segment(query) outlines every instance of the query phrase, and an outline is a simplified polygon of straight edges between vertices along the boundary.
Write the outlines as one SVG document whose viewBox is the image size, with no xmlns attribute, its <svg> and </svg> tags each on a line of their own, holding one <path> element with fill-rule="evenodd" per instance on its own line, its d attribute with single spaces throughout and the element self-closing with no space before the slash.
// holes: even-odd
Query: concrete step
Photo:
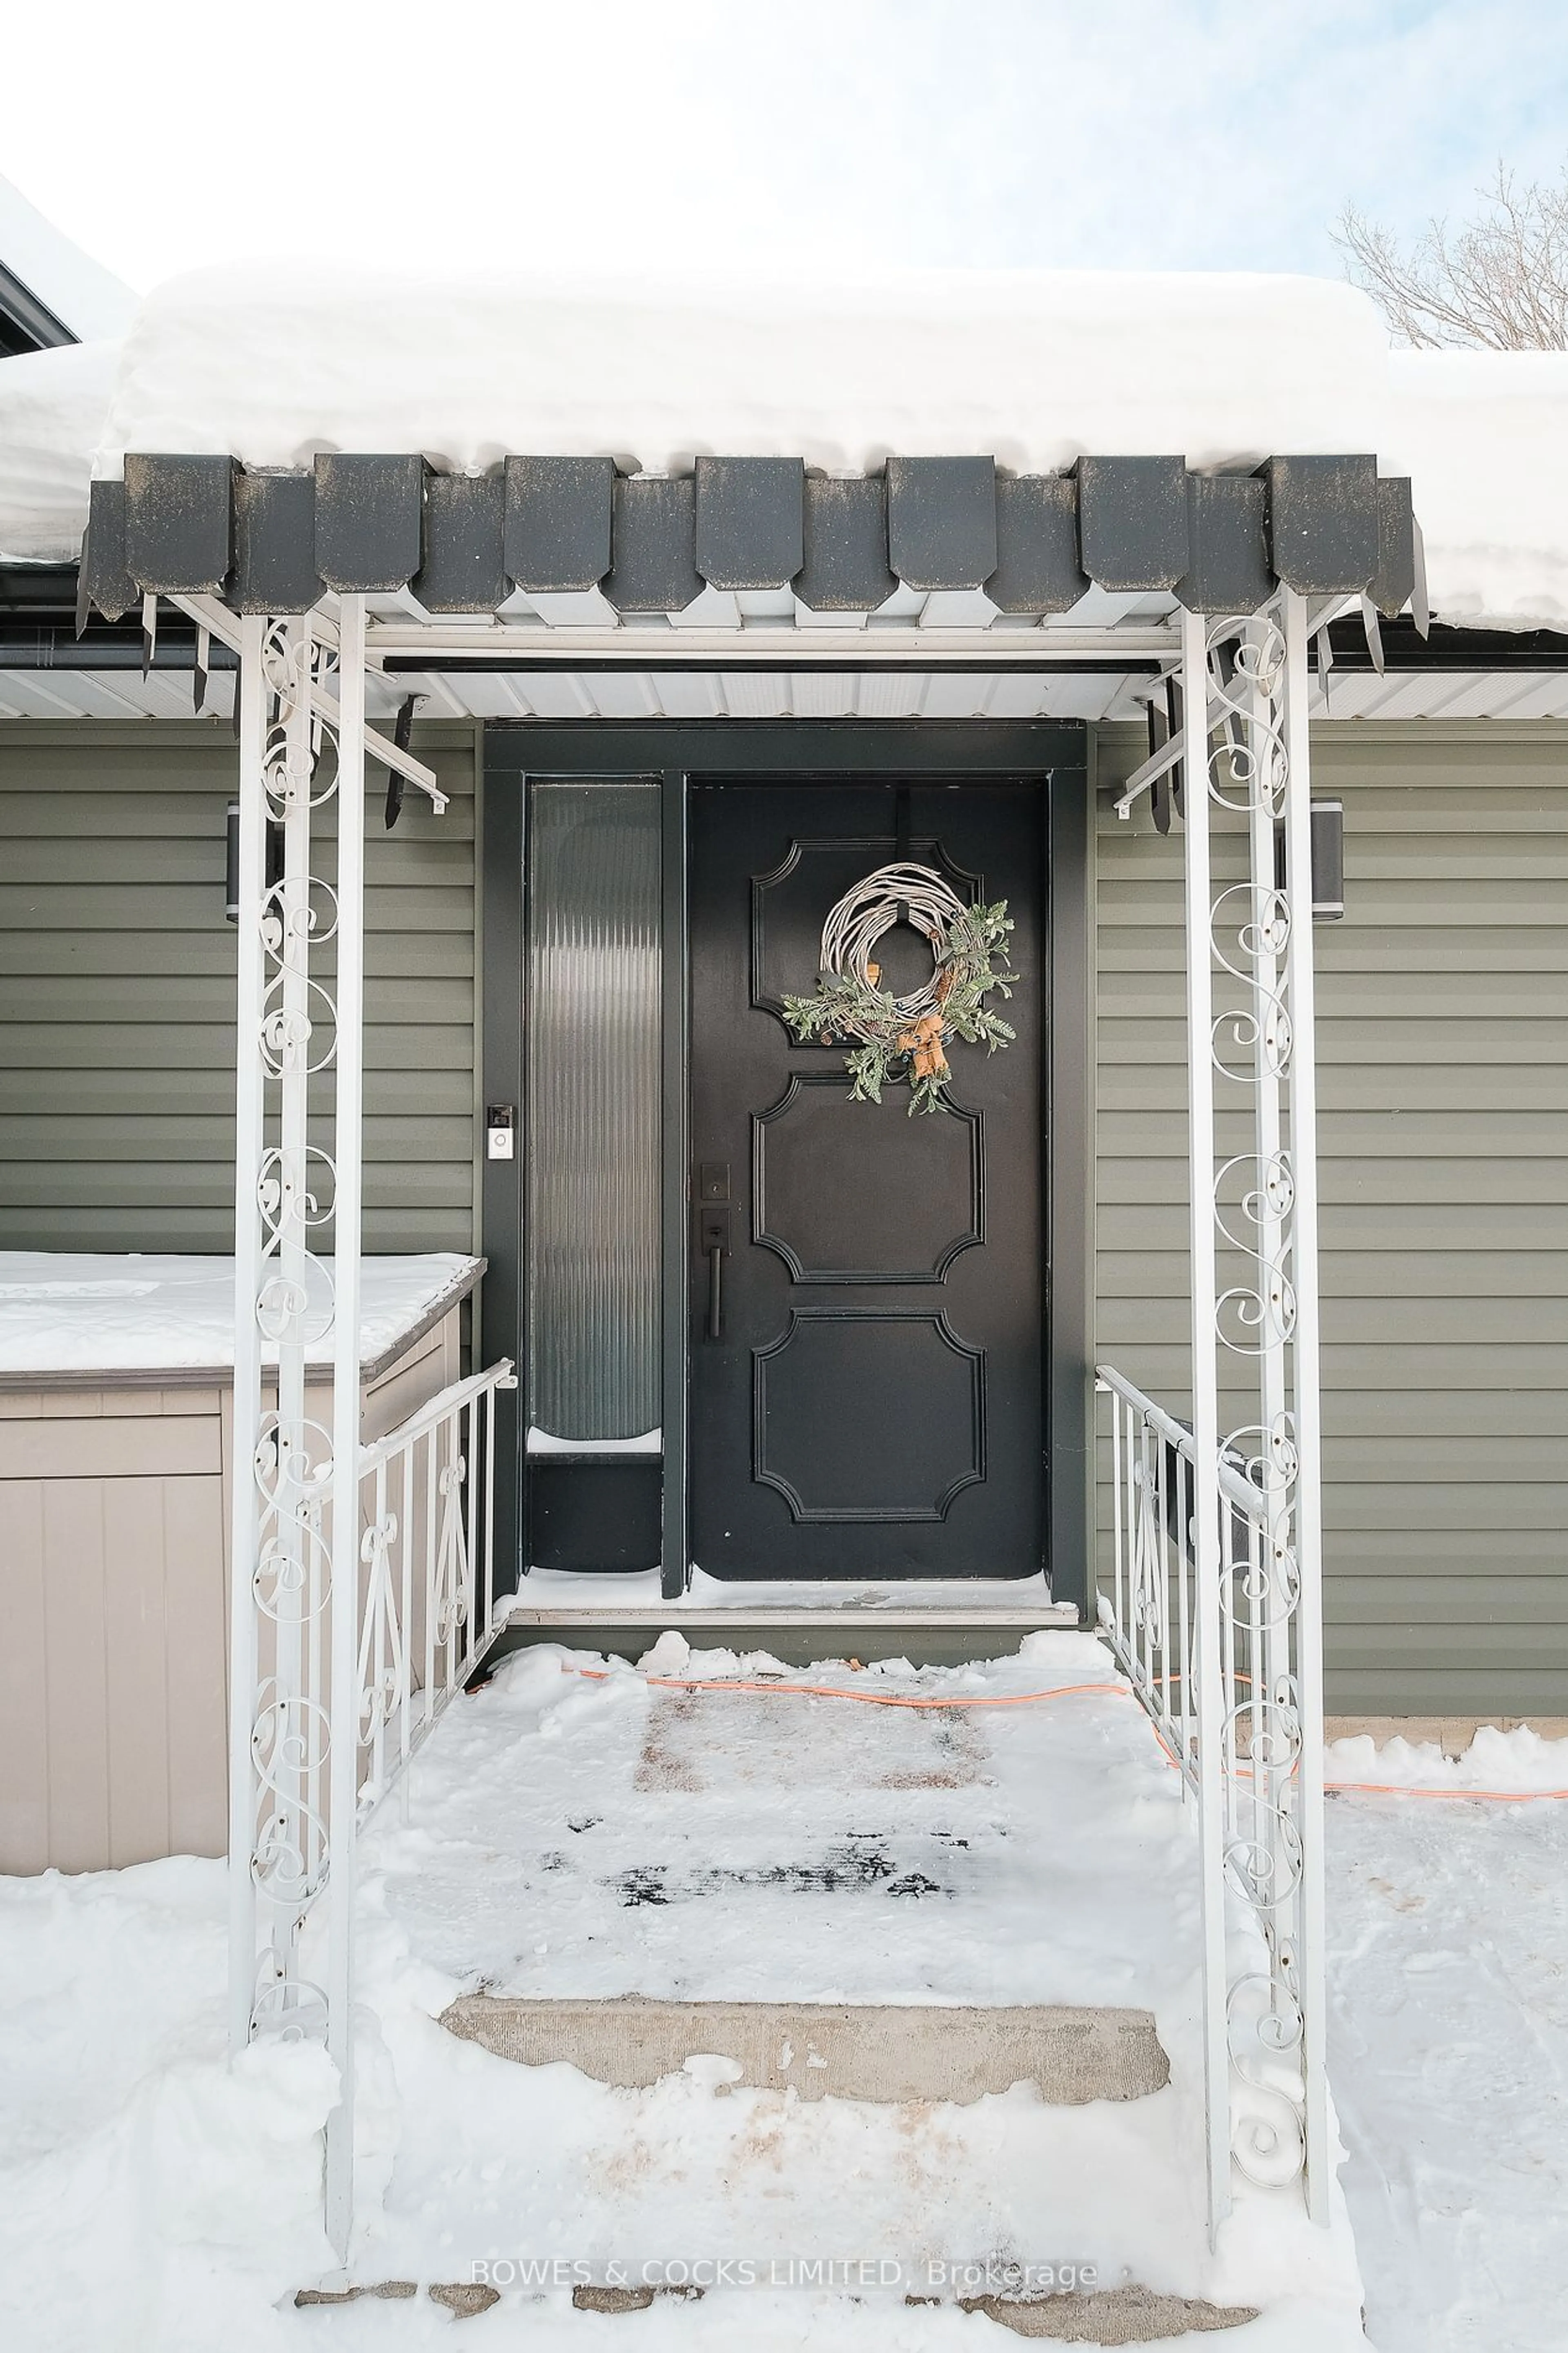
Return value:
<svg viewBox="0 0 1568 2353">
<path fill-rule="evenodd" d="M 835 2005 L 820 2003 L 518 1999 L 481 1993 L 459 1998 L 440 2017 L 443 2027 L 500 2057 L 535 2067 L 565 2061 L 596 2082 L 622 2088 L 646 2088 L 702 2055 L 724 2059 L 739 2071 L 729 2080 L 758 2090 L 792 2088 L 804 2100 L 833 2096 L 880 2103 L 970 2101 L 1030 2082 L 1048 2105 L 1137 2100 L 1169 2083 L 1170 2064 L 1148 2010 L 1077 2006 Z"/>
<path fill-rule="evenodd" d="M 1258 2306 L 1223 2306 L 1129 2284 L 1109 2289 L 1066 2291 L 1030 2299 L 997 2295 L 958 2296 L 950 2300 L 965 2314 L 979 2313 L 1023 2338 L 1103 2347 L 1166 2343 L 1187 2335 L 1231 2329 L 1260 2317 Z M 607 2286 L 578 2285 L 572 2290 L 573 2308 L 599 2315 L 619 2315 L 648 2310 L 659 2300 L 702 2301 L 706 2292 L 700 2287 Z M 303 2288 L 293 2295 L 296 2308 L 344 2306 L 369 2299 L 408 2301 L 419 2295 L 417 2281 L 391 2280 L 333 2289 Z M 427 2287 L 428 2296 L 460 2318 L 479 2316 L 502 2301 L 500 2291 L 485 2284 L 437 2283 Z M 938 2297 L 906 2297 L 905 2304 L 941 2304 Z M 744 2299 L 736 2301 L 736 2322 L 745 2319 Z"/>
</svg>

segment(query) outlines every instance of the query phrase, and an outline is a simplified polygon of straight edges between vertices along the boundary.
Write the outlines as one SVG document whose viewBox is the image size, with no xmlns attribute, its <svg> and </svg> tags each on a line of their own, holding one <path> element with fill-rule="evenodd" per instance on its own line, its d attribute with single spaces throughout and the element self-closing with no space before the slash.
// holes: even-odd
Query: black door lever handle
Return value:
<svg viewBox="0 0 1568 2353">
<path fill-rule="evenodd" d="M 712 1342 L 723 1337 L 723 1287 L 722 1261 L 729 1247 L 730 1219 L 728 1208 L 708 1208 L 703 1211 L 700 1226 L 700 1244 L 708 1260 L 707 1338 Z"/>
</svg>

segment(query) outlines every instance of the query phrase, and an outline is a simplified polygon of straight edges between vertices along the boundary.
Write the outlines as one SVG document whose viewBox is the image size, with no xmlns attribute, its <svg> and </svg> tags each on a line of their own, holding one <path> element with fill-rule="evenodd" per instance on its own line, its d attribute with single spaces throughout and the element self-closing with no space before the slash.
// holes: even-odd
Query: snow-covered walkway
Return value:
<svg viewBox="0 0 1568 2353">
<path fill-rule="evenodd" d="M 1343 2172 L 1367 2295 L 1368 2330 L 1380 2353 L 1562 2353 L 1568 2341 L 1568 1802 L 1510 1803 L 1343 1796 L 1330 1803 L 1330 2070 L 1349 2162 Z"/>
<path fill-rule="evenodd" d="M 594 1681 L 539 1651 L 450 1713 L 366 1841 L 360 1957 L 366 2004 L 360 2105 L 369 2231 L 356 2275 L 457 2281 L 476 2256 L 635 2253 L 1012 2251 L 1234 2303 L 1267 2277 L 1269 2313 L 1222 2340 L 1245 2353 L 1332 2353 L 1357 2341 L 1342 2237 L 1311 2244 L 1285 2201 L 1245 2200 L 1213 2261 L 1199 2222 L 1191 1835 L 1171 1773 L 1129 1700 L 1089 1691 L 1028 1706 L 913 1713 L 809 1699 L 662 1692 L 622 1666 Z M 511 2292 L 489 2314 L 459 2322 L 424 2297 L 302 2313 L 278 2300 L 326 2264 L 314 2215 L 318 2128 L 333 2090 L 319 2052 L 271 2046 L 224 2065 L 222 1867 L 179 1861 L 90 1878 L 0 1882 L 0 2328 L 18 2353 L 250 2353 L 250 2348 L 400 2348 L 440 2344 L 593 2348 L 609 2329 L 649 2353 L 712 2346 L 999 2349 L 1016 2340 L 959 2309 L 751 2288 L 612 2319 Z M 1339 1797 L 1330 1809 L 1337 2077 L 1372 2339 L 1382 2353 L 1557 2353 L 1568 2272 L 1557 2219 L 1568 2200 L 1563 1966 L 1568 1809 Z M 522 2070 L 445 2034 L 434 2019 L 455 1991 L 483 1982 L 499 1990 L 1149 2003 L 1172 2062 L 1172 2084 L 1146 2101 L 1050 2110 L 1027 2091 L 915 2113 L 733 2088 L 700 2065 L 642 2092 L 612 2091 L 564 2067 Z M 984 1699 L 1108 1679 L 1100 1645 L 1054 1633 L 987 1667 L 789 1677 Z"/>
</svg>

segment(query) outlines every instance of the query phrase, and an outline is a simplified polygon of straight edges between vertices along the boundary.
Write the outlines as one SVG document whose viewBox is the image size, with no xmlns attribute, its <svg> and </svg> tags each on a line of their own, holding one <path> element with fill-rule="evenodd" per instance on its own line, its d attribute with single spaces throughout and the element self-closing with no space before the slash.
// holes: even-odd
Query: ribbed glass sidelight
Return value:
<svg viewBox="0 0 1568 2353">
<path fill-rule="evenodd" d="M 530 1422 L 555 1438 L 581 1443 L 641 1436 L 659 1425 L 661 838 L 658 785 L 538 781 L 531 786 L 527 843 L 527 1219 Z"/>
</svg>

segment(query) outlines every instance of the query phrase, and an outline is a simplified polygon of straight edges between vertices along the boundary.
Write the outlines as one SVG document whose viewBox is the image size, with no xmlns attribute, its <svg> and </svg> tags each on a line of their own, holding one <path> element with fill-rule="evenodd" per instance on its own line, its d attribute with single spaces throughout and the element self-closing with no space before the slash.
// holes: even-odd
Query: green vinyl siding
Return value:
<svg viewBox="0 0 1568 2353">
<path fill-rule="evenodd" d="M 0 724 L 0 1247 L 89 1250 L 226 1251 L 232 1247 L 235 931 L 224 919 L 225 809 L 237 786 L 237 751 L 226 725 L 81 723 Z M 366 1244 L 373 1252 L 475 1247 L 474 854 L 478 730 L 462 724 L 421 730 L 416 742 L 452 799 L 441 818 L 413 790 L 393 833 L 382 825 L 375 767 L 367 811 L 366 934 Z"/>
<path fill-rule="evenodd" d="M 1328 1704 L 1334 1713 L 1489 1715 L 1568 1713 L 1568 728 L 1538 724 L 1330 723 L 1313 731 L 1314 791 L 1345 801 L 1347 917 L 1318 927 Z M 1098 1353 L 1180 1411 L 1188 1398 L 1186 1147 L 1181 839 L 1155 835 L 1145 810 L 1125 823 L 1109 807 L 1118 782 L 1143 754 L 1142 731 L 1107 727 L 1097 740 Z M 1215 864 L 1223 880 L 1238 873 L 1240 843 L 1222 819 Z M 1234 1112 L 1223 1148 L 1245 1150 L 1248 1120 Z"/>
</svg>

